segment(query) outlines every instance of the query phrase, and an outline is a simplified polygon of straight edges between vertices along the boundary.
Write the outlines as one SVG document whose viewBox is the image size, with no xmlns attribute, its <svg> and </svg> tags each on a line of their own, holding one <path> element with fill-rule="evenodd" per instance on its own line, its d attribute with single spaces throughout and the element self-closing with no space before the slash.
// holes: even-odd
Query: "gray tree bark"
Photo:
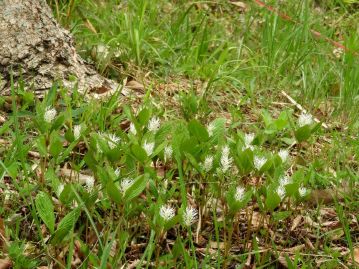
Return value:
<svg viewBox="0 0 359 269">
<path fill-rule="evenodd" d="M 35 91 L 37 95 L 41 95 L 52 86 L 54 81 L 59 80 L 67 88 L 71 89 L 77 83 L 80 92 L 90 91 L 113 91 L 117 88 L 118 84 L 111 80 L 105 78 L 96 72 L 94 68 L 85 62 L 76 52 L 73 40 L 69 32 L 61 27 L 54 18 L 51 10 L 44 0 L 0 0 L 0 95 L 8 95 L 10 92 L 10 78 L 12 73 L 14 81 L 24 80 L 25 84 Z"/>
</svg>

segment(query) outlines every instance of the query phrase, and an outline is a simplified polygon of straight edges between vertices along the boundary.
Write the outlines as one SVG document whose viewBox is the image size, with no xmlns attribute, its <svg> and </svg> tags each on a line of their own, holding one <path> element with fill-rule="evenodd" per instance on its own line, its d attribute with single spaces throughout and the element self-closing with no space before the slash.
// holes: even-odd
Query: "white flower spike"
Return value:
<svg viewBox="0 0 359 269">
<path fill-rule="evenodd" d="M 267 161 L 268 160 L 264 157 L 260 157 L 256 156 L 254 158 L 254 165 L 257 170 L 260 170 Z"/>
<path fill-rule="evenodd" d="M 121 176 L 120 175 L 120 168 L 119 167 L 117 168 L 116 169 L 114 172 L 117 177 Z"/>
<path fill-rule="evenodd" d="M 305 197 L 307 194 L 307 189 L 304 187 L 300 187 L 298 191 L 299 191 L 299 195 L 302 197 Z"/>
<path fill-rule="evenodd" d="M 285 190 L 284 186 L 282 186 L 280 185 L 277 189 L 277 193 L 281 200 L 282 200 L 284 199 L 286 194 L 286 190 Z"/>
<path fill-rule="evenodd" d="M 255 134 L 253 133 L 247 133 L 249 134 L 245 134 L 244 138 L 244 142 L 247 147 L 249 147 L 252 143 L 255 137 Z"/>
<path fill-rule="evenodd" d="M 195 208 L 188 206 L 184 212 L 183 215 L 183 221 L 186 226 L 190 226 L 197 221 L 198 216 L 198 212 Z"/>
<path fill-rule="evenodd" d="M 214 122 L 211 122 L 207 127 L 207 131 L 210 137 L 213 136 L 213 132 L 215 128 L 215 126 Z"/>
<path fill-rule="evenodd" d="M 155 144 L 153 143 L 147 143 L 147 142 L 146 140 L 143 146 L 143 147 L 146 152 L 148 156 L 152 155 L 152 152 L 153 154 Z"/>
<path fill-rule="evenodd" d="M 242 201 L 243 198 L 245 193 L 245 189 L 243 187 L 239 186 L 236 189 L 236 191 L 234 195 L 235 200 L 238 202 Z"/>
<path fill-rule="evenodd" d="M 151 118 L 151 119 L 148 124 L 148 130 L 152 132 L 157 132 L 157 131 L 160 127 L 160 119 L 156 117 L 155 117 Z"/>
<path fill-rule="evenodd" d="M 95 180 L 93 176 L 87 176 L 85 179 L 85 183 L 87 190 L 91 191 L 93 189 Z"/>
<path fill-rule="evenodd" d="M 44 119 L 47 123 L 51 123 L 54 119 L 56 117 L 57 113 L 56 109 L 49 106 L 49 107 L 46 108 L 44 115 Z"/>
<path fill-rule="evenodd" d="M 284 186 L 283 187 L 287 185 L 292 183 L 291 179 L 287 176 L 282 176 L 279 180 L 279 182 L 280 186 Z"/>
<path fill-rule="evenodd" d="M 123 195 L 124 194 L 125 194 L 128 189 L 133 185 L 134 181 L 134 180 L 129 178 L 125 178 L 121 181 L 120 185 L 120 189 Z"/>
<path fill-rule="evenodd" d="M 298 119 L 298 123 L 299 127 L 302 127 L 307 125 L 311 125 L 314 121 L 312 115 L 307 113 L 301 113 L 301 114 Z"/>
<path fill-rule="evenodd" d="M 172 158 L 173 150 L 171 146 L 166 146 L 164 150 L 164 156 L 165 162 L 168 161 L 170 161 Z"/>
<path fill-rule="evenodd" d="M 204 171 L 208 172 L 212 169 L 213 165 L 213 156 L 210 155 L 206 157 L 204 162 L 203 167 Z"/>
<path fill-rule="evenodd" d="M 160 211 L 159 213 L 162 219 L 166 221 L 168 221 L 172 219 L 175 215 L 175 212 L 174 208 L 169 205 L 163 205 L 162 207 L 161 205 Z"/>
<path fill-rule="evenodd" d="M 81 134 L 81 125 L 75 125 L 73 128 L 73 132 L 75 140 L 79 139 Z"/>
<path fill-rule="evenodd" d="M 57 196 L 60 196 L 62 192 L 64 189 L 64 184 L 60 184 L 57 189 L 56 194 L 57 192 Z"/>
<path fill-rule="evenodd" d="M 232 158 L 229 157 L 230 150 L 228 146 L 226 145 L 222 150 L 222 155 L 220 161 L 223 174 L 224 173 L 225 173 L 230 169 L 232 162 Z"/>
<path fill-rule="evenodd" d="M 114 134 L 108 134 L 107 136 L 108 140 L 108 144 L 111 149 L 115 148 L 120 141 L 121 140 L 120 137 L 119 137 Z"/>
<path fill-rule="evenodd" d="M 289 151 L 286 149 L 281 149 L 278 153 L 278 154 L 284 164 L 289 158 Z"/>
<path fill-rule="evenodd" d="M 137 133 L 137 131 L 135 125 L 132 123 L 131 122 L 129 129 L 130 133 L 133 133 L 131 134 L 136 135 Z"/>
</svg>

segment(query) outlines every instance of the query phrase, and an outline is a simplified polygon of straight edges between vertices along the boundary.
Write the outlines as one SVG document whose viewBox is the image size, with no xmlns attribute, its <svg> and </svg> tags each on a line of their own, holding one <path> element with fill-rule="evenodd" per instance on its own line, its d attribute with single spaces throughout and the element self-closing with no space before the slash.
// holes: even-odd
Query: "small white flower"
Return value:
<svg viewBox="0 0 359 269">
<path fill-rule="evenodd" d="M 164 157 L 165 161 L 171 160 L 172 158 L 172 156 L 173 150 L 171 146 L 166 146 L 164 150 Z"/>
<path fill-rule="evenodd" d="M 254 165 L 257 170 L 260 170 L 267 161 L 268 160 L 264 157 L 260 157 L 256 156 L 254 158 Z"/>
<path fill-rule="evenodd" d="M 228 158 L 230 151 L 230 147 L 229 149 L 228 145 L 225 145 L 222 150 L 222 156 L 227 156 Z"/>
<path fill-rule="evenodd" d="M 246 150 L 247 149 L 253 150 L 254 148 L 254 146 L 250 144 L 254 141 L 255 135 L 254 133 L 247 133 L 249 134 L 245 134 L 244 139 L 244 146 L 242 147 L 242 151 Z"/>
<path fill-rule="evenodd" d="M 289 184 L 291 184 L 291 179 L 287 176 L 282 176 L 279 180 L 280 187 L 281 186 L 285 186 Z"/>
<path fill-rule="evenodd" d="M 93 189 L 94 185 L 94 177 L 91 176 L 87 176 L 85 179 L 85 183 L 87 190 L 91 191 Z"/>
<path fill-rule="evenodd" d="M 120 189 L 123 194 L 125 194 L 126 191 L 133 185 L 134 181 L 134 180 L 129 178 L 125 178 L 121 181 L 120 185 Z"/>
<path fill-rule="evenodd" d="M 236 189 L 236 191 L 234 197 L 237 202 L 240 202 L 243 198 L 245 191 L 245 189 L 243 187 L 239 186 Z"/>
<path fill-rule="evenodd" d="M 203 166 L 203 169 L 207 172 L 208 172 L 212 169 L 213 165 L 213 156 L 209 155 L 210 156 L 206 156 Z"/>
<path fill-rule="evenodd" d="M 183 215 L 183 221 L 186 226 L 190 226 L 197 221 L 198 213 L 197 209 L 196 209 L 192 207 L 188 206 L 184 212 Z"/>
<path fill-rule="evenodd" d="M 286 149 L 281 149 L 278 153 L 278 154 L 284 164 L 288 159 L 289 157 L 289 151 Z"/>
<path fill-rule="evenodd" d="M 73 128 L 73 132 L 75 140 L 79 139 L 81 134 L 81 125 L 75 125 Z"/>
<path fill-rule="evenodd" d="M 151 118 L 151 119 L 148 124 L 148 130 L 154 132 L 156 132 L 160 127 L 160 119 L 156 117 L 155 117 Z"/>
<path fill-rule="evenodd" d="M 4 202 L 9 202 L 14 195 L 14 192 L 9 190 L 4 190 L 3 194 L 2 192 L 4 198 Z"/>
<path fill-rule="evenodd" d="M 299 115 L 298 123 L 299 127 L 302 127 L 307 125 L 311 125 L 313 122 L 313 118 L 311 114 L 305 113 L 301 113 L 300 117 Z"/>
<path fill-rule="evenodd" d="M 129 129 L 130 133 L 133 133 L 131 134 L 136 135 L 137 133 L 137 131 L 135 125 L 132 123 L 131 122 Z"/>
<path fill-rule="evenodd" d="M 299 195 L 302 197 L 306 196 L 307 192 L 307 189 L 305 187 L 301 187 L 297 190 L 299 191 Z"/>
<path fill-rule="evenodd" d="M 340 58 L 344 52 L 344 49 L 342 48 L 335 48 L 333 51 L 333 53 L 336 58 Z"/>
<path fill-rule="evenodd" d="M 174 208 L 169 205 L 162 205 L 160 209 L 160 212 L 159 213 L 163 220 L 168 221 L 172 219 L 175 215 L 175 211 Z"/>
<path fill-rule="evenodd" d="M 253 133 L 247 133 L 249 134 L 245 134 L 244 138 L 244 142 L 246 146 L 250 146 L 252 143 L 255 137 L 255 134 Z"/>
<path fill-rule="evenodd" d="M 57 113 L 56 109 L 49 106 L 49 107 L 46 108 L 44 115 L 44 119 L 47 123 L 51 123 L 54 119 L 56 117 Z"/>
<path fill-rule="evenodd" d="M 215 130 L 215 126 L 214 122 L 211 122 L 207 127 L 207 131 L 210 137 L 211 136 L 213 135 L 214 128 Z"/>
<path fill-rule="evenodd" d="M 110 148 L 111 149 L 115 148 L 120 141 L 121 140 L 120 137 L 119 137 L 114 134 L 108 134 L 107 136 L 108 140 L 108 144 Z"/>
<path fill-rule="evenodd" d="M 109 54 L 109 47 L 108 45 L 100 44 L 98 44 L 96 50 L 98 60 L 99 59 L 106 59 Z"/>
<path fill-rule="evenodd" d="M 100 154 L 101 153 L 103 152 L 101 148 L 101 146 L 99 142 L 96 143 L 97 150 Z"/>
<path fill-rule="evenodd" d="M 282 200 L 284 199 L 286 194 L 286 190 L 285 190 L 284 186 L 282 186 L 280 185 L 277 189 L 277 193 L 281 200 Z"/>
<path fill-rule="evenodd" d="M 116 168 L 116 170 L 114 172 L 117 177 L 121 176 L 120 175 L 120 168 Z"/>
<path fill-rule="evenodd" d="M 231 167 L 232 160 L 233 159 L 229 157 L 230 149 L 228 146 L 229 145 L 225 145 L 222 150 L 222 155 L 220 161 L 223 173 L 227 172 L 230 167 Z"/>
<path fill-rule="evenodd" d="M 57 189 L 56 194 L 57 192 L 57 196 L 60 196 L 62 192 L 64 189 L 64 185 L 62 184 L 60 184 Z"/>
<path fill-rule="evenodd" d="M 143 147 L 146 152 L 148 156 L 152 155 L 154 148 L 155 144 L 153 143 L 147 143 L 147 142 L 146 140 L 143 146 Z"/>
</svg>

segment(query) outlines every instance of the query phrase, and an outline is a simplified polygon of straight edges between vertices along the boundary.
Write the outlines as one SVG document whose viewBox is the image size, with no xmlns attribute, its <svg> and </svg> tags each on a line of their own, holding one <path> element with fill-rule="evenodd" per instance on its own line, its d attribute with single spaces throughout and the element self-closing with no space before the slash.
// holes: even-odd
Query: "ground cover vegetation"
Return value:
<svg viewBox="0 0 359 269">
<path fill-rule="evenodd" d="M 120 88 L 116 94 L 108 96 L 100 89 L 89 97 L 79 94 L 77 89 L 64 89 L 59 80 L 44 98 L 36 98 L 21 82 L 14 82 L 11 97 L 1 97 L 0 157 L 0 254 L 0 268 L 185 268 L 355 268 L 359 260 L 358 229 L 358 136 L 357 105 L 359 100 L 358 29 L 358 10 L 356 5 L 343 1 L 269 1 L 265 2 L 293 19 L 289 21 L 258 5 L 258 1 L 170 1 L 158 0 L 114 1 L 50 1 L 55 16 L 75 37 L 79 52 L 104 75 L 121 82 L 131 92 L 123 96 Z M 341 42 L 348 50 L 336 47 L 326 39 L 312 34 L 311 29 L 320 32 L 322 36 Z"/>
</svg>

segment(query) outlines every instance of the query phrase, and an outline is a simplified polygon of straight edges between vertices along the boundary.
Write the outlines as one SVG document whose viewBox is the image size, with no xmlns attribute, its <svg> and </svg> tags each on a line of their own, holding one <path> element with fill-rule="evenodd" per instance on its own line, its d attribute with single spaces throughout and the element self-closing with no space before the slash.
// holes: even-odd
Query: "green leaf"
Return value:
<svg viewBox="0 0 359 269">
<path fill-rule="evenodd" d="M 64 124 L 65 120 L 65 116 L 64 114 L 60 114 L 57 118 L 56 117 L 51 127 L 51 130 L 56 130 L 58 129 Z"/>
<path fill-rule="evenodd" d="M 91 150 L 87 152 L 84 157 L 84 160 L 87 166 L 90 167 L 91 170 L 95 172 L 96 171 L 97 163 L 98 163 L 94 157 L 93 154 L 93 153 Z"/>
<path fill-rule="evenodd" d="M 281 200 L 276 191 L 272 189 L 271 189 L 267 191 L 267 195 L 266 198 L 265 203 L 267 210 L 272 211 L 280 204 Z"/>
<path fill-rule="evenodd" d="M 132 185 L 126 190 L 125 195 L 124 197 L 126 201 L 129 201 L 138 196 L 145 188 L 147 184 L 148 180 L 148 176 L 146 175 L 142 175 L 138 177 L 137 177 Z"/>
<path fill-rule="evenodd" d="M 134 155 L 141 163 L 145 163 L 148 157 L 146 152 L 141 146 L 137 144 L 133 144 L 131 147 L 131 150 Z"/>
<path fill-rule="evenodd" d="M 149 120 L 151 115 L 151 111 L 149 109 L 145 108 L 143 109 L 142 109 L 138 115 L 138 120 L 141 125 L 144 126 L 148 123 Z"/>
<path fill-rule="evenodd" d="M 193 156 L 197 156 L 200 151 L 200 148 L 197 140 L 189 138 L 188 139 L 182 140 L 182 143 L 180 149 L 182 153 L 186 153 L 185 152 L 189 153 Z"/>
<path fill-rule="evenodd" d="M 302 127 L 301 127 L 295 131 L 295 136 L 297 140 L 299 143 L 304 141 L 308 140 L 312 133 L 311 131 L 311 127 L 310 125 L 306 125 Z"/>
<path fill-rule="evenodd" d="M 270 114 L 267 110 L 263 110 L 262 113 L 262 117 L 266 127 L 267 128 L 271 126 L 273 122 L 273 120 Z"/>
<path fill-rule="evenodd" d="M 19 166 L 17 162 L 15 161 L 13 162 L 9 165 L 7 167 L 7 171 L 10 177 L 14 178 L 12 179 L 16 179 L 16 178 L 18 174 Z"/>
<path fill-rule="evenodd" d="M 80 214 L 80 212 L 79 208 L 75 208 L 75 209 L 66 215 L 60 222 L 50 243 L 57 244 L 63 241 L 66 236 L 71 232 Z"/>
<path fill-rule="evenodd" d="M 195 119 L 192 119 L 188 124 L 188 129 L 191 134 L 196 137 L 199 141 L 204 142 L 208 141 L 209 137 L 207 130 L 200 122 Z"/>
<path fill-rule="evenodd" d="M 39 216 L 48 228 L 52 234 L 54 232 L 55 224 L 54 206 L 53 206 L 51 198 L 45 193 L 41 192 L 36 196 L 35 201 L 36 209 Z"/>
<path fill-rule="evenodd" d="M 120 191 L 114 183 L 115 182 L 109 181 L 106 186 L 107 193 L 109 196 L 115 203 L 120 204 L 122 200 L 122 196 Z"/>
<path fill-rule="evenodd" d="M 108 258 L 110 257 L 110 254 L 112 246 L 116 238 L 115 234 L 112 234 L 110 238 L 112 237 L 112 239 L 106 246 L 102 254 L 101 260 L 100 269 L 104 269 L 108 268 L 107 265 Z"/>
<path fill-rule="evenodd" d="M 56 157 L 62 152 L 63 148 L 60 136 L 56 133 L 58 132 L 52 132 L 52 133 L 50 137 L 50 143 L 49 148 L 50 154 L 54 157 Z"/>
<path fill-rule="evenodd" d="M 292 215 L 292 211 L 283 211 L 279 212 L 273 212 L 273 219 L 277 221 L 281 221 L 286 219 Z"/>
<path fill-rule="evenodd" d="M 236 188 L 232 188 L 226 195 L 226 199 L 230 209 L 233 212 L 235 212 L 245 207 L 249 202 L 252 198 L 253 193 L 252 190 L 250 190 L 244 193 L 243 198 L 239 201 L 236 200 L 234 196 L 235 196 Z"/>
<path fill-rule="evenodd" d="M 71 203 L 75 198 L 75 196 L 72 190 L 72 184 L 66 184 L 64 187 L 64 188 L 61 193 L 59 198 L 62 203 L 67 205 Z"/>
<path fill-rule="evenodd" d="M 189 153 L 184 153 L 186 157 L 195 169 L 199 172 L 201 172 L 201 169 L 198 163 L 195 158 L 196 157 L 194 157 Z"/>
<path fill-rule="evenodd" d="M 238 168 L 241 172 L 243 174 L 248 174 L 253 168 L 253 152 L 249 149 L 247 149 L 235 156 L 235 162 Z"/>
<path fill-rule="evenodd" d="M 46 156 L 47 154 L 46 139 L 44 135 L 42 135 L 37 139 L 36 144 L 37 148 L 41 156 Z"/>
<path fill-rule="evenodd" d="M 117 147 L 113 149 L 111 149 L 109 150 L 106 155 L 108 159 L 112 162 L 114 162 L 119 161 L 122 155 L 122 151 L 123 152 L 121 148 Z"/>
<path fill-rule="evenodd" d="M 275 121 L 274 123 L 277 130 L 282 130 L 289 126 L 288 112 L 286 111 L 282 111 L 279 116 Z"/>
<path fill-rule="evenodd" d="M 213 133 L 210 140 L 212 145 L 217 144 L 222 144 L 224 141 L 225 130 L 226 119 L 224 118 L 217 118 L 219 119 L 215 119 L 211 124 L 213 124 L 214 128 L 213 129 Z"/>
</svg>

